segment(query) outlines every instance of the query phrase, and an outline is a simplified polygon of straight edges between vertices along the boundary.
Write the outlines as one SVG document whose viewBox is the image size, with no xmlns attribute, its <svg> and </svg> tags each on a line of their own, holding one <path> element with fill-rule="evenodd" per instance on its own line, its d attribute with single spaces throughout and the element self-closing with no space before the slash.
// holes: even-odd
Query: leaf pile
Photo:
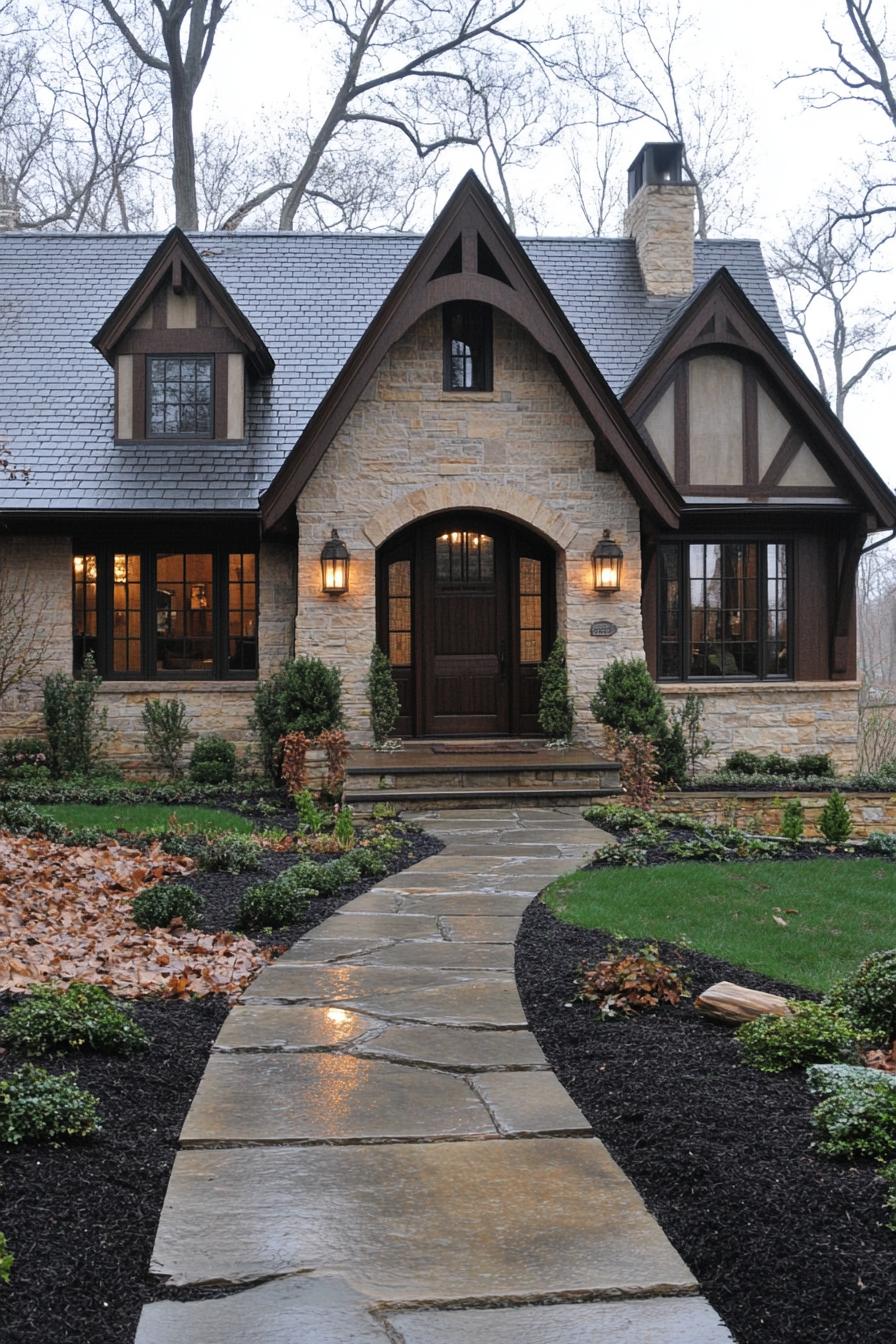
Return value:
<svg viewBox="0 0 896 1344">
<path fill-rule="evenodd" d="M 102 985 L 122 998 L 157 994 L 182 999 L 221 992 L 235 999 L 271 955 L 248 938 L 227 932 L 204 933 L 182 927 L 139 929 L 132 916 L 131 900 L 140 890 L 156 882 L 186 873 L 194 867 L 190 860 L 163 853 L 156 843 L 143 852 L 110 841 L 97 847 L 59 846 L 41 838 L 0 833 L 0 991 L 22 992 L 34 983 L 83 981 Z"/>
<path fill-rule="evenodd" d="M 661 961 L 656 946 L 647 945 L 635 952 L 623 952 L 605 959 L 590 968 L 583 964 L 578 977 L 578 1000 L 596 1005 L 602 1017 L 608 1019 L 631 1016 L 637 1012 L 656 1007 L 662 1003 L 677 1006 L 688 993 L 679 968 Z"/>
</svg>

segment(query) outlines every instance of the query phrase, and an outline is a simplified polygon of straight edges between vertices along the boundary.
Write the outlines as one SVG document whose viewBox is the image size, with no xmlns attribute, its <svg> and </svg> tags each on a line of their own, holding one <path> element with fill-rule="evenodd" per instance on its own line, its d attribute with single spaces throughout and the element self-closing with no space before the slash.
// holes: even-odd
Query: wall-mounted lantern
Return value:
<svg viewBox="0 0 896 1344">
<path fill-rule="evenodd" d="M 592 559 L 594 591 L 604 594 L 619 591 L 621 586 L 623 551 L 611 538 L 609 529 L 604 529 L 603 536 L 592 551 Z"/>
<path fill-rule="evenodd" d="M 330 595 L 339 595 L 348 591 L 349 583 L 350 553 L 346 545 L 339 536 L 337 529 L 333 528 L 329 540 L 324 544 L 321 553 L 322 588 L 324 592 Z"/>
</svg>

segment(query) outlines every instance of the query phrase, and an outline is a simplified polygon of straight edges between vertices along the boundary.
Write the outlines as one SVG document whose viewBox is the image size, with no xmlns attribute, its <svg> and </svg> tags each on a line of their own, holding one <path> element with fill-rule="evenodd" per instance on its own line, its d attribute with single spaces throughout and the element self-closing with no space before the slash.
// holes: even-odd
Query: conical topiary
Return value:
<svg viewBox="0 0 896 1344">
<path fill-rule="evenodd" d="M 558 638 L 554 643 L 548 658 L 538 669 L 540 687 L 538 724 L 551 740 L 568 740 L 572 735 L 574 713 L 569 691 L 568 675 L 564 642 Z"/>
<path fill-rule="evenodd" d="M 371 722 L 375 746 L 380 746 L 393 736 L 400 713 L 400 699 L 387 656 L 378 645 L 374 644 L 371 655 L 367 684 L 367 693 L 371 710 Z"/>
</svg>

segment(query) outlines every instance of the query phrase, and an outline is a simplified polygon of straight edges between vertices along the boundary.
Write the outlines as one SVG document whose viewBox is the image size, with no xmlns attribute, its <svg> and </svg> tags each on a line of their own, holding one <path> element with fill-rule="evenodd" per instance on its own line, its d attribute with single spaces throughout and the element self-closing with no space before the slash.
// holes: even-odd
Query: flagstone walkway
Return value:
<svg viewBox="0 0 896 1344">
<path fill-rule="evenodd" d="M 527 1026 L 513 977 L 514 941 L 525 906 L 553 878 L 587 861 L 600 837 L 575 811 L 549 809 L 451 812 L 420 818 L 447 848 L 348 903 L 261 974 L 226 1020 L 186 1121 L 157 1234 L 151 1271 L 166 1285 L 221 1287 L 219 1298 L 151 1304 L 143 1311 L 136 1344 L 470 1344 L 723 1344 L 731 1339 L 674 1249 L 550 1070 Z"/>
</svg>

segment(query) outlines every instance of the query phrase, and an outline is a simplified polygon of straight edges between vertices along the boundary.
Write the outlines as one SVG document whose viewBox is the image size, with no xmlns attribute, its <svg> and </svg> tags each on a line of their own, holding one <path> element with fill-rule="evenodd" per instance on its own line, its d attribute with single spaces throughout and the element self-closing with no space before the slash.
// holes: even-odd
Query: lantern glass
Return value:
<svg viewBox="0 0 896 1344">
<path fill-rule="evenodd" d="M 595 592 L 608 593 L 619 591 L 621 587 L 621 578 L 623 554 L 622 550 L 611 538 L 609 529 L 605 529 L 602 540 L 596 545 L 592 554 L 593 578 Z"/>
<path fill-rule="evenodd" d="M 349 581 L 350 554 L 347 547 L 338 534 L 335 528 L 331 532 L 331 536 L 322 549 L 321 554 L 322 588 L 325 593 L 337 595 L 348 591 Z"/>
</svg>

